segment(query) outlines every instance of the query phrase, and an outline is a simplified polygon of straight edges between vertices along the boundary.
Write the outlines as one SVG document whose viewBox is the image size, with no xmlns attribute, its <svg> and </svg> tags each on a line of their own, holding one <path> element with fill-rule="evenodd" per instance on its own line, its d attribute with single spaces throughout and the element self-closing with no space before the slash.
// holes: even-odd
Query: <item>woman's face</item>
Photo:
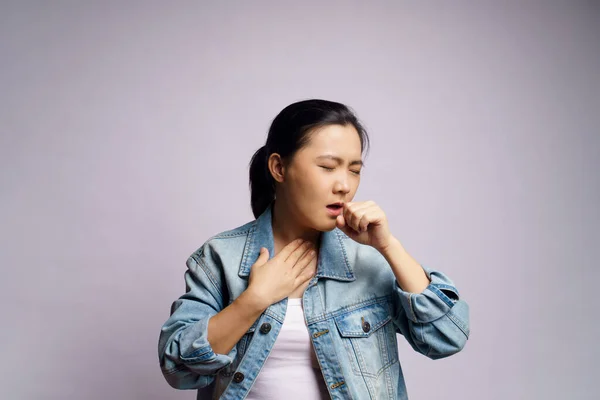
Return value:
<svg viewBox="0 0 600 400">
<path fill-rule="evenodd" d="M 310 139 L 306 145 L 295 153 L 294 157 L 284 166 L 282 176 L 277 193 L 277 200 L 284 200 L 288 212 L 292 213 L 293 219 L 305 227 L 328 232 L 336 227 L 336 217 L 341 213 L 341 208 L 330 206 L 334 203 L 351 202 L 359 186 L 360 178 L 360 172 L 362 167 L 360 138 L 356 129 L 351 125 L 329 125 L 318 129 L 308 135 Z"/>
</svg>

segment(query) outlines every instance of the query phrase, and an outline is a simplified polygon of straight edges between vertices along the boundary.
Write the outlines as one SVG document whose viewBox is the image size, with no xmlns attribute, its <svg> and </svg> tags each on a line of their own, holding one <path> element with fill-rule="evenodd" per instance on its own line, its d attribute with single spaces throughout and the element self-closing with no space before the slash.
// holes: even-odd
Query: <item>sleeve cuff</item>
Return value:
<svg viewBox="0 0 600 400">
<path fill-rule="evenodd" d="M 399 285 L 396 279 L 395 284 L 396 292 L 400 298 L 400 302 L 410 320 L 417 323 L 426 323 L 437 319 L 448 313 L 448 312 L 459 299 L 459 294 L 452 281 L 446 275 L 441 272 L 422 266 L 422 267 L 431 283 L 420 293 L 413 293 L 404 291 Z"/>
<path fill-rule="evenodd" d="M 209 373 L 215 373 L 222 368 L 232 363 L 233 357 L 229 355 L 215 353 L 212 348 L 207 339 L 207 333 L 208 323 L 210 318 L 203 318 L 183 331 L 179 339 L 181 349 L 187 349 L 185 353 L 180 354 L 180 360 L 185 364 L 194 364 L 201 363 L 204 370 Z"/>
</svg>

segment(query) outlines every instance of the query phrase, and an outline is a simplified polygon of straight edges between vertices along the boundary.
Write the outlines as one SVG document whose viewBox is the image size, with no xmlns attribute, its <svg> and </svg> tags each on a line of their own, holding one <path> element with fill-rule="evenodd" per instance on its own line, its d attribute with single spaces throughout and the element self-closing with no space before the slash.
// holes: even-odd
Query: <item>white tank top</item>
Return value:
<svg viewBox="0 0 600 400">
<path fill-rule="evenodd" d="M 316 358 L 304 317 L 301 298 L 288 298 L 288 306 L 283 325 L 270 353 L 246 398 L 248 400 L 281 400 L 330 399 L 330 397 Z"/>
</svg>

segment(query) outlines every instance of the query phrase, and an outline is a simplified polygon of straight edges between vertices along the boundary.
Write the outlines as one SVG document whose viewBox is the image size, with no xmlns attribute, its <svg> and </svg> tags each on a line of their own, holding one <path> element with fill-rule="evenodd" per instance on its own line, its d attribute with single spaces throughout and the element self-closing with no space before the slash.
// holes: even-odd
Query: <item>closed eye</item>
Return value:
<svg viewBox="0 0 600 400">
<path fill-rule="evenodd" d="M 334 167 L 320 166 L 322 168 L 328 171 L 333 171 L 335 169 Z M 356 171 L 351 170 L 352 173 L 356 175 L 360 175 L 361 171 L 360 170 Z"/>
</svg>

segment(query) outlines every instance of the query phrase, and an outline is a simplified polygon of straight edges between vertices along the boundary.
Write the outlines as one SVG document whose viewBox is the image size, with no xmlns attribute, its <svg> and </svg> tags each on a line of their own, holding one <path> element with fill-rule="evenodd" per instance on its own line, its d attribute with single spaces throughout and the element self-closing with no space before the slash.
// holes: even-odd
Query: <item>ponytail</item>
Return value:
<svg viewBox="0 0 600 400">
<path fill-rule="evenodd" d="M 263 146 L 254 153 L 251 160 L 249 170 L 249 176 L 251 196 L 251 207 L 255 218 L 258 218 L 268 207 L 275 197 L 275 193 L 274 180 L 269 171 L 267 163 L 269 154 L 266 146 Z"/>
</svg>

